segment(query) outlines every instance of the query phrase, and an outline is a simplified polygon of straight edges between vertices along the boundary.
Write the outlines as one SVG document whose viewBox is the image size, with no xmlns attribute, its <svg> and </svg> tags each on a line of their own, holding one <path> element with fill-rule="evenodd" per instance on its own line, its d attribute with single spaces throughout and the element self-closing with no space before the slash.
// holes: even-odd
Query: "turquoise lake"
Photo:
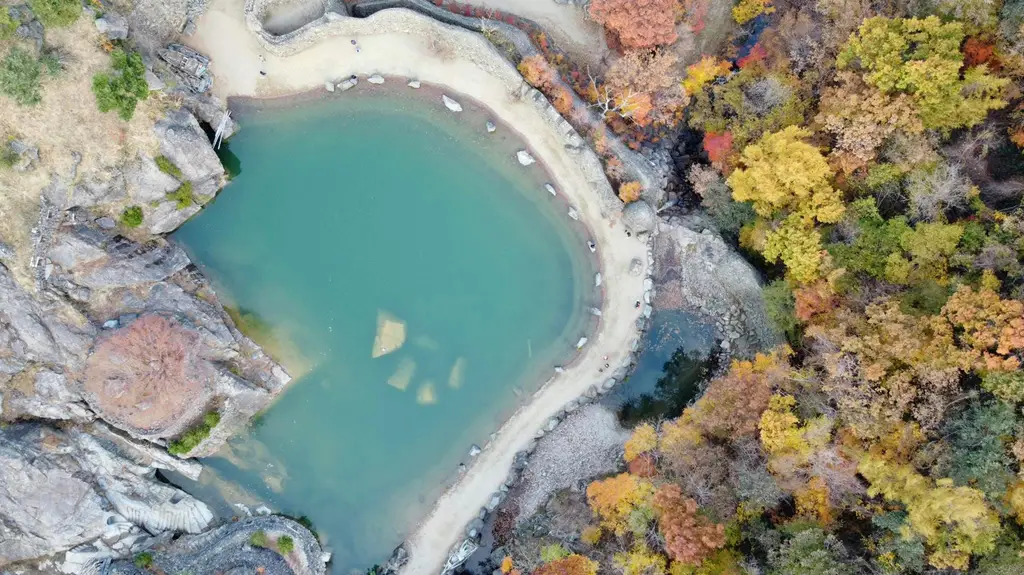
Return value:
<svg viewBox="0 0 1024 575">
<path fill-rule="evenodd" d="M 574 343 L 592 328 L 588 307 L 599 304 L 584 229 L 566 216 L 566 205 L 543 190 L 546 176 L 539 164 L 524 168 L 514 160 L 519 138 L 502 125 L 494 135 L 483 130 L 487 114 L 464 101 L 465 113 L 447 113 L 438 94 L 425 89 L 415 96 L 377 91 L 244 112 L 239 119 L 244 129 L 229 141 L 241 171 L 212 204 L 173 235 L 212 281 L 224 301 L 238 308 L 257 329 L 251 333 L 297 376 L 281 397 L 220 455 L 203 461 L 207 468 L 200 483 L 184 486 L 230 515 L 228 503 L 265 504 L 274 510 L 309 518 L 331 552 L 334 573 L 345 573 L 383 562 L 452 480 L 472 443 L 483 445 L 498 426 L 561 363 L 572 360 Z"/>
</svg>

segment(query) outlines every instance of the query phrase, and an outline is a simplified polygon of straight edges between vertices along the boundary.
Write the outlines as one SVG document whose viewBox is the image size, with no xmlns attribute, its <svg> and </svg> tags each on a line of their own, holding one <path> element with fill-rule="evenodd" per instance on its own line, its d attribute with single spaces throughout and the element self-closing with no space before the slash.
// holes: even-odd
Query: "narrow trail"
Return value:
<svg viewBox="0 0 1024 575">
<path fill-rule="evenodd" d="M 506 478 L 515 454 L 527 446 L 539 429 L 568 402 L 581 396 L 588 388 L 607 379 L 606 363 L 614 370 L 627 360 L 640 314 L 633 302 L 642 300 L 645 276 L 628 273 L 633 259 L 647 263 L 646 244 L 627 236 L 619 218 L 620 211 L 599 198 L 600 183 L 588 176 L 567 148 L 564 138 L 530 101 L 519 97 L 522 80 L 482 37 L 404 10 L 386 10 L 366 19 L 343 19 L 318 32 L 309 46 L 282 57 L 282 51 L 265 46 L 247 29 L 243 13 L 243 0 L 213 0 L 188 43 L 211 57 L 217 96 L 277 97 L 323 88 L 325 81 L 335 81 L 353 75 L 378 74 L 407 77 L 450 88 L 452 97 L 468 96 L 485 105 L 507 125 L 516 127 L 531 152 L 550 173 L 557 189 L 575 207 L 597 245 L 604 292 L 601 323 L 574 364 L 552 378 L 501 427 L 492 443 L 474 459 L 468 471 L 438 500 L 430 514 L 406 541 L 411 559 L 402 572 L 409 575 L 438 573 L 452 546 L 461 541 L 465 526 L 474 518 Z M 430 39 L 440 33 L 456 45 L 455 55 L 431 51 Z M 354 38 L 362 48 L 358 54 L 351 49 Z"/>
</svg>

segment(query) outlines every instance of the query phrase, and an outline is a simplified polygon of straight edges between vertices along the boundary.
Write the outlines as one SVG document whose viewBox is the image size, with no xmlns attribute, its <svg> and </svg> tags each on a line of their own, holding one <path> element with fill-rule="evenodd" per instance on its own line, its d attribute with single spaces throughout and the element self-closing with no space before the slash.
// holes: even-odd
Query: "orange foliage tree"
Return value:
<svg viewBox="0 0 1024 575">
<path fill-rule="evenodd" d="M 620 186 L 618 195 L 621 200 L 626 203 L 630 203 L 636 201 L 640 198 L 642 190 L 642 185 L 638 182 L 633 181 L 624 183 Z"/>
<path fill-rule="evenodd" d="M 656 46 L 672 44 L 677 38 L 675 27 L 675 11 L 677 7 L 677 0 L 592 0 L 589 9 L 591 17 L 617 38 L 620 44 L 627 49 L 651 48 Z"/>
<path fill-rule="evenodd" d="M 659 489 L 654 498 L 654 505 L 660 516 L 658 520 L 659 528 L 665 539 L 665 547 L 670 557 L 674 560 L 685 564 L 698 565 L 714 552 L 725 545 L 725 531 L 723 525 L 715 524 L 697 513 L 698 506 L 693 499 L 684 498 L 679 486 L 672 484 L 666 484 Z"/>
<path fill-rule="evenodd" d="M 953 296 L 948 300 L 943 309 L 943 314 L 957 329 L 962 330 L 960 340 L 981 356 L 984 369 L 1004 371 L 1015 371 L 1021 367 L 1020 356 L 1024 350 L 1024 304 L 1016 300 L 1004 300 L 994 291 L 988 288 L 982 288 L 977 291 L 968 286 L 961 286 Z"/>
<path fill-rule="evenodd" d="M 692 419 L 705 435 L 721 439 L 733 439 L 737 437 L 756 433 L 761 416 L 767 407 L 774 388 L 778 387 L 789 375 L 788 350 L 780 350 L 768 355 L 758 354 L 753 361 L 734 361 L 727 374 L 712 381 L 701 398 L 690 409 Z"/>
<path fill-rule="evenodd" d="M 579 554 L 573 554 L 568 556 L 545 564 L 533 571 L 532 575 L 596 575 L 599 564 L 595 561 L 591 560 Z"/>
<path fill-rule="evenodd" d="M 587 495 L 588 503 L 593 511 L 601 520 L 602 526 L 620 535 L 624 534 L 628 527 L 628 519 L 631 512 L 639 507 L 648 505 L 655 489 L 649 482 L 641 480 L 627 473 L 623 473 L 616 476 L 603 480 L 592 482 L 587 489 Z"/>
</svg>

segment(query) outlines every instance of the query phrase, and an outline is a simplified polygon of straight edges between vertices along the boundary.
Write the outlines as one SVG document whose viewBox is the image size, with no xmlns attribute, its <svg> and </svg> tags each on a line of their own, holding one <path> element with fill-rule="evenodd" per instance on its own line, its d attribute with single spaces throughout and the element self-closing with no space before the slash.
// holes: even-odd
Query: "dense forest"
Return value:
<svg viewBox="0 0 1024 575">
<path fill-rule="evenodd" d="M 701 34 L 716 0 L 591 0 L 588 13 L 603 26 L 617 54 L 604 73 L 581 69 L 554 52 L 523 61 L 519 69 L 578 125 L 585 124 L 568 88 L 606 120 L 588 131 L 599 150 L 606 129 L 638 148 L 681 136 L 697 143 L 696 159 L 682 176 L 684 193 L 701 204 L 719 230 L 766 272 L 765 306 L 787 344 L 728 366 L 677 419 L 640 424 L 624 446 L 626 472 L 590 482 L 585 494 L 591 514 L 570 537 L 550 541 L 535 554 L 513 548 L 500 570 L 545 575 L 773 574 L 777 575 L 945 573 L 1024 574 L 1024 302 L 1024 210 L 1024 102 L 1024 0 L 741 0 L 732 8 L 732 36 L 706 55 Z M 641 190 L 606 153 L 607 169 L 625 202 L 636 200 Z"/>
</svg>

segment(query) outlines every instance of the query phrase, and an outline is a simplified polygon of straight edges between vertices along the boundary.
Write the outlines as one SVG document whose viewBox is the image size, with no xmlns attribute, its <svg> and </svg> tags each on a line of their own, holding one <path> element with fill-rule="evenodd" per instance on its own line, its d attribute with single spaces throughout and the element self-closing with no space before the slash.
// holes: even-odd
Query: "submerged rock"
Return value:
<svg viewBox="0 0 1024 575">
<path fill-rule="evenodd" d="M 367 78 L 367 81 L 371 84 L 379 85 L 385 83 L 385 78 L 379 74 L 375 74 Z"/>
<path fill-rule="evenodd" d="M 444 104 L 450 111 L 455 112 L 463 112 L 463 107 L 459 103 L 446 95 L 442 95 L 442 100 Z"/>
<path fill-rule="evenodd" d="M 342 91 L 346 91 L 354 87 L 358 84 L 358 78 L 352 77 L 336 85 Z"/>
<path fill-rule="evenodd" d="M 493 122 L 489 121 L 487 121 L 485 125 L 486 131 L 489 133 L 493 133 L 496 131 L 497 127 Z"/>
<path fill-rule="evenodd" d="M 327 92 L 334 92 L 335 90 L 335 86 L 333 82 L 327 81 L 324 85 Z"/>
<path fill-rule="evenodd" d="M 407 84 L 408 87 L 415 89 L 419 89 L 421 86 L 421 82 L 418 80 L 410 80 Z"/>
<path fill-rule="evenodd" d="M 521 165 L 526 166 L 533 164 L 537 161 L 535 159 L 527 150 L 521 150 L 517 152 L 516 157 L 518 161 Z"/>
<path fill-rule="evenodd" d="M 551 184 L 549 183 L 545 183 L 544 186 L 547 192 L 548 191 L 552 196 L 556 196 L 557 194 L 555 187 Z"/>
</svg>

